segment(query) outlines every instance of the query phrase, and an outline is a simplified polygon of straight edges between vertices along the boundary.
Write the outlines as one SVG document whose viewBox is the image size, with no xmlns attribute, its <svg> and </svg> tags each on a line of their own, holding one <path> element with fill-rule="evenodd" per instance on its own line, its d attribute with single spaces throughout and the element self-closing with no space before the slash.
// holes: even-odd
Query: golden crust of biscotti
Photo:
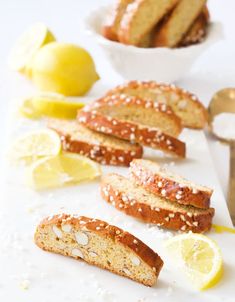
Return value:
<svg viewBox="0 0 235 302">
<path fill-rule="evenodd" d="M 210 205 L 210 200 L 213 190 L 207 187 L 199 186 L 180 177 L 166 170 L 162 170 L 160 166 L 155 163 L 156 162 L 145 160 L 137 160 L 132 161 L 130 165 L 130 170 L 131 176 L 135 183 L 144 187 L 148 191 L 161 197 L 163 197 L 170 201 L 175 202 L 181 204 L 194 206 L 198 208 L 202 208 L 207 209 Z"/>
<path fill-rule="evenodd" d="M 73 132 L 68 131 L 67 128 L 68 122 L 75 129 L 78 127 L 85 127 L 80 125 L 75 121 L 60 121 L 50 120 L 48 123 L 48 127 L 56 131 L 60 135 L 63 150 L 66 151 L 80 154 L 88 157 L 100 163 L 105 165 L 124 166 L 129 166 L 130 162 L 135 158 L 141 158 L 143 154 L 143 149 L 140 145 L 136 144 L 130 144 L 124 141 L 118 139 L 114 137 L 108 136 L 107 139 L 113 141 L 113 146 L 109 146 L 108 144 L 105 144 L 103 138 L 107 136 L 105 134 L 95 132 L 96 138 L 96 143 L 91 142 L 87 136 L 86 140 L 73 137 Z M 85 131 L 89 131 L 93 132 L 92 130 L 88 129 Z M 123 145 L 120 148 L 120 143 Z"/>
<path fill-rule="evenodd" d="M 181 120 L 183 126 L 194 129 L 202 129 L 206 126 L 208 119 L 208 114 L 206 109 L 200 101 L 197 96 L 183 89 L 172 84 L 159 83 L 154 81 L 131 81 L 115 87 L 107 92 L 107 96 L 110 96 L 118 94 L 124 94 L 132 96 L 136 96 L 142 98 L 147 98 L 153 101 L 165 103 L 168 105 Z M 193 118 L 186 119 L 187 115 L 192 112 L 188 112 L 190 106 L 194 107 L 193 114 Z"/>
<path fill-rule="evenodd" d="M 35 243 L 41 248 L 48 251 L 55 252 L 59 252 L 47 247 L 42 241 L 40 235 L 41 231 L 43 233 L 44 228 L 48 226 L 55 226 L 61 230 L 61 226 L 69 224 L 72 228 L 73 232 L 84 230 L 89 231 L 96 234 L 102 238 L 108 238 L 112 240 L 114 245 L 117 244 L 121 244 L 125 248 L 129 250 L 139 257 L 143 262 L 147 264 L 152 271 L 155 276 L 154 280 L 151 280 L 146 283 L 143 282 L 144 285 L 150 286 L 154 285 L 158 276 L 163 265 L 163 262 L 159 255 L 156 253 L 149 247 L 140 240 L 131 234 L 115 226 L 111 225 L 104 221 L 98 219 L 90 218 L 83 216 L 74 215 L 66 214 L 61 214 L 57 215 L 53 215 L 46 218 L 39 224 L 36 230 L 34 237 Z M 111 264 L 109 270 L 120 275 L 127 277 L 138 282 L 141 282 L 134 276 L 128 276 L 114 270 Z M 107 267 L 100 265 L 98 265 L 102 268 L 107 269 Z M 61 249 L 61 254 L 68 255 L 64 253 Z M 80 257 L 76 257 L 77 259 L 81 259 Z"/>
<path fill-rule="evenodd" d="M 102 27 L 102 32 L 103 36 L 110 40 L 117 41 L 118 41 L 118 38 L 117 34 L 120 23 L 121 20 L 125 12 L 128 5 L 134 1 L 135 0 L 118 0 L 115 4 L 115 6 L 107 17 Z"/>
<path fill-rule="evenodd" d="M 124 94 L 116 94 L 112 95 L 108 95 L 104 97 L 99 99 L 83 108 L 83 111 L 96 111 L 100 113 L 105 113 L 105 112 L 113 117 L 119 116 L 119 117 L 123 115 L 123 111 L 121 114 L 119 111 L 125 109 L 125 120 L 131 122 L 133 121 L 133 115 L 137 114 L 138 118 L 135 117 L 135 123 L 139 123 L 143 126 L 154 127 L 161 129 L 165 133 L 175 137 L 179 135 L 182 130 L 181 120 L 171 109 L 168 105 L 158 102 L 153 102 L 152 100 L 140 98 L 141 97 L 131 96 Z M 144 123 L 142 118 L 144 115 Z M 150 117 L 147 120 L 146 116 Z M 127 114 L 129 117 L 127 118 Z"/>
<path fill-rule="evenodd" d="M 200 14 L 207 0 L 199 0 L 195 1 L 191 0 L 181 0 L 176 6 L 166 21 L 157 32 L 154 39 L 154 43 L 155 47 L 168 47 L 172 48 L 177 46 L 180 42 L 185 34 L 187 33 L 191 26 Z M 187 20 L 184 14 L 187 12 Z"/>
<path fill-rule="evenodd" d="M 185 232 L 191 231 L 197 233 L 202 233 L 210 230 L 212 223 L 212 219 L 214 215 L 214 208 L 204 209 L 198 209 L 191 206 L 187 206 L 174 203 L 161 198 L 147 191 L 143 188 L 135 184 L 130 180 L 117 174 L 109 174 L 102 178 L 101 187 L 101 195 L 104 200 L 112 204 L 117 209 L 129 215 L 148 223 L 156 224 L 157 226 L 173 230 L 179 230 Z M 146 200 L 152 198 L 157 200 L 157 206 L 154 206 L 147 203 Z M 137 199 L 130 194 L 134 193 L 141 192 L 140 196 Z M 128 188 L 127 190 L 121 184 L 125 182 Z M 115 185 L 115 181 L 119 182 L 118 186 Z"/>
<path fill-rule="evenodd" d="M 178 46 L 181 47 L 183 47 L 199 43 L 201 43 L 206 36 L 207 32 L 208 25 L 210 17 L 209 12 L 209 11 L 206 5 L 205 5 L 201 13 L 194 22 L 188 31 L 180 42 Z"/>
<path fill-rule="evenodd" d="M 158 0 L 135 0 L 132 4 L 128 5 L 128 7 L 125 13 L 122 18 L 118 32 L 118 40 L 122 43 L 132 45 L 138 45 L 143 37 L 162 19 L 165 14 L 166 14 L 177 4 L 178 0 L 167 0 L 163 2 Z"/>
<path fill-rule="evenodd" d="M 153 128 L 143 127 L 135 123 L 128 122 L 115 118 L 101 114 L 95 111 L 84 111 L 82 110 L 78 112 L 78 119 L 79 123 L 83 124 L 87 127 L 94 130 L 107 134 L 145 146 L 155 149 L 163 151 L 165 153 L 184 158 L 186 153 L 186 148 L 185 143 L 176 138 L 175 138 L 164 133 L 159 129 Z"/>
</svg>

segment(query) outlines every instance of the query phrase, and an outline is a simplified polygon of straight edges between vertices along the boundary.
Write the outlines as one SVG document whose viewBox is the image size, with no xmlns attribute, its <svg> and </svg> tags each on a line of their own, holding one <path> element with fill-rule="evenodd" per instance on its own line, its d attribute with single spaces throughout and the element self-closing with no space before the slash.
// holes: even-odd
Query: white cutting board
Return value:
<svg viewBox="0 0 235 302">
<path fill-rule="evenodd" d="M 223 280 L 214 288 L 203 292 L 193 290 L 178 270 L 168 263 L 163 246 L 163 241 L 173 236 L 173 232 L 163 230 L 138 221 L 118 211 L 101 199 L 99 192 L 99 180 L 71 187 L 38 193 L 28 188 L 24 183 L 24 169 L 11 166 L 5 161 L 5 167 L 1 167 L 2 181 L 0 217 L 0 232 L 1 236 L 0 253 L 0 301 L 11 302 L 15 301 L 32 302 L 66 301 L 97 302 L 103 301 L 112 302 L 137 301 L 141 302 L 164 301 L 201 301 L 234 301 L 235 287 L 235 258 L 234 254 L 235 236 L 230 234 L 216 234 L 212 231 L 207 235 L 217 241 L 222 250 L 225 268 Z M 38 222 L 45 216 L 63 212 L 84 215 L 101 219 L 118 226 L 132 233 L 158 252 L 165 262 L 164 266 L 157 283 L 152 289 L 122 277 L 89 265 L 83 262 L 42 251 L 34 244 L 33 239 L 34 230 Z M 202 131 L 196 131 L 185 129 L 181 137 L 187 144 L 187 160 L 174 160 L 162 157 L 160 153 L 156 151 L 147 150 L 145 156 L 161 163 L 169 165 L 171 169 L 196 182 L 212 187 L 214 191 L 212 205 L 217 210 L 213 223 L 232 227 L 225 200 L 218 182 L 210 156 L 206 140 Z M 11 118 L 8 127 L 9 141 L 26 131 L 43 126 L 41 123 Z M 128 168 L 102 167 L 103 173 L 116 172 L 126 175 Z M 24 290 L 21 286 L 26 286 L 29 288 Z"/>
</svg>

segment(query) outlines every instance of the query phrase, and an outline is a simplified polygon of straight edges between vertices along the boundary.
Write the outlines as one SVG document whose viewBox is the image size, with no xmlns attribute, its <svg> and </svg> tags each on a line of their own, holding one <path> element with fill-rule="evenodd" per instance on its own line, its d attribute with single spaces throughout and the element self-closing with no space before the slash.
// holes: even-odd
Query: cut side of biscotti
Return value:
<svg viewBox="0 0 235 302">
<path fill-rule="evenodd" d="M 148 286 L 153 286 L 156 282 L 161 269 L 163 265 L 163 261 L 154 251 L 133 235 L 117 227 L 100 220 L 76 215 L 60 214 L 45 218 L 38 226 L 34 235 L 35 243 L 43 250 L 72 257 L 79 260 L 83 260 L 88 263 L 110 271 L 117 274 L 128 278 Z"/>
<path fill-rule="evenodd" d="M 120 175 L 116 174 L 109 174 L 102 178 L 101 187 L 101 194 L 104 200 L 116 207 L 119 210 L 129 215 L 137 218 L 145 222 L 155 224 L 160 227 L 175 230 L 179 230 L 187 232 L 190 231 L 197 233 L 202 233 L 210 230 L 212 223 L 212 219 L 214 215 L 214 208 L 205 209 L 195 208 L 195 207 L 174 203 L 149 192 L 142 187 L 137 185 L 131 180 Z"/>
<path fill-rule="evenodd" d="M 131 176 L 135 183 L 139 185 L 144 187 L 147 191 L 151 192 L 170 201 L 175 202 L 182 204 L 194 206 L 200 208 L 209 208 L 210 204 L 210 200 L 213 190 L 209 188 L 199 185 L 189 181 L 182 177 L 165 169 L 160 166 L 155 162 L 147 160 L 136 159 L 131 162 L 130 167 L 130 172 Z"/>
<path fill-rule="evenodd" d="M 170 107 L 165 104 L 154 102 L 151 100 L 143 99 L 138 97 L 125 95 L 124 93 L 119 95 L 109 95 L 96 101 L 93 103 L 84 107 L 82 111 L 96 111 L 101 114 L 129 122 L 133 122 L 143 126 L 158 128 L 165 133 L 171 136 L 177 137 L 182 130 L 181 121 L 179 117 L 177 117 Z"/>
<path fill-rule="evenodd" d="M 103 36 L 110 40 L 117 41 L 118 41 L 118 37 L 117 35 L 120 23 L 121 20 L 125 12 L 127 7 L 130 3 L 134 2 L 134 0 L 117 0 L 113 9 L 107 17 L 107 18 L 104 23 L 102 28 L 102 32 Z"/>
<path fill-rule="evenodd" d="M 188 31 L 193 23 L 200 14 L 207 0 L 181 0 L 177 5 L 165 23 L 161 27 L 159 31 L 156 34 L 154 41 L 155 47 L 175 47 L 179 44 L 183 37 Z"/>
<path fill-rule="evenodd" d="M 118 32 L 118 38 L 121 43 L 133 45 L 138 45 L 144 35 L 148 33 L 161 19 L 166 14 L 177 4 L 178 0 L 135 0 L 132 4 L 128 5 L 128 6 L 122 18 Z"/>
<path fill-rule="evenodd" d="M 135 158 L 142 158 L 143 150 L 141 146 L 137 144 L 132 144 L 120 139 L 94 131 L 83 126 L 76 121 L 70 121 L 64 120 L 52 119 L 48 121 L 48 127 L 56 131 L 60 136 L 63 150 L 80 154 L 88 157 L 102 164 L 106 165 L 129 166 L 129 163 Z"/>
<path fill-rule="evenodd" d="M 201 43 L 206 36 L 207 32 L 208 25 L 209 19 L 209 12 L 206 5 L 205 5 L 201 13 L 200 14 L 191 26 L 190 28 L 178 45 L 179 47 L 183 47 L 199 43 Z"/>
<path fill-rule="evenodd" d="M 204 128 L 207 123 L 207 110 L 195 95 L 185 90 L 174 85 L 170 85 L 161 83 L 158 83 L 154 81 L 131 81 L 125 84 L 120 85 L 111 90 L 106 94 L 109 95 L 124 94 L 150 100 L 153 101 L 167 104 L 181 120 L 184 127 L 192 128 L 196 129 L 200 129 Z"/>
<path fill-rule="evenodd" d="M 164 133 L 159 129 L 155 128 L 144 127 L 136 123 L 129 122 L 101 114 L 96 111 L 84 111 L 80 110 L 78 114 L 78 122 L 89 128 L 103 133 L 112 135 L 119 138 L 135 143 L 155 149 L 163 151 L 165 153 L 184 158 L 185 157 L 186 149 L 185 143 L 176 138 L 175 138 Z"/>
</svg>

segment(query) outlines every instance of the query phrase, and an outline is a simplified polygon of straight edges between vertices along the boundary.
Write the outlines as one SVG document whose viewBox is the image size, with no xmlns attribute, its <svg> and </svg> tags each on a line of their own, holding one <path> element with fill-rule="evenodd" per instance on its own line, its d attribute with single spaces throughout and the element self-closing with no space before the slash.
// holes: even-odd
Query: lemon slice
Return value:
<svg viewBox="0 0 235 302">
<path fill-rule="evenodd" d="M 12 147 L 10 151 L 10 159 L 17 161 L 25 161 L 27 164 L 41 157 L 48 156 L 56 155 L 60 153 L 61 147 L 61 143 L 60 138 L 57 133 L 52 130 L 48 129 L 44 129 L 42 130 L 38 130 L 28 133 L 21 137 L 16 140 Z"/>
<path fill-rule="evenodd" d="M 28 99 L 24 100 L 19 109 L 21 115 L 27 118 L 36 119 L 44 116 L 56 118 L 69 119 L 75 119 L 77 115 L 78 110 L 80 110 L 84 105 L 83 103 L 79 102 L 70 101 L 64 96 L 60 94 L 55 93 L 51 93 L 41 93 Z"/>
<path fill-rule="evenodd" d="M 36 52 L 44 45 L 56 40 L 53 35 L 44 24 L 40 23 L 36 23 L 30 27 L 27 31 L 22 34 L 17 41 L 11 52 L 9 60 L 9 64 L 12 69 L 20 72 L 25 73 L 27 68 Z M 30 73 L 30 70 L 27 71 Z"/>
<path fill-rule="evenodd" d="M 77 154 L 69 153 L 63 153 L 56 156 L 47 157 L 39 160 L 33 163 L 29 168 L 27 172 L 28 182 L 30 186 L 37 190 L 59 187 L 64 186 L 70 184 L 76 184 L 82 181 L 87 180 L 91 180 L 101 175 L 100 165 L 86 157 Z"/>
<path fill-rule="evenodd" d="M 203 290 L 207 289 L 215 285 L 220 279 L 222 275 L 222 258 L 220 249 L 216 243 L 212 240 L 204 235 L 198 234 L 189 233 L 176 236 L 168 240 L 165 244 L 165 246 L 173 261 L 178 264 L 178 267 L 182 269 L 186 274 L 189 279 L 192 283 L 194 287 L 198 289 Z"/>
</svg>

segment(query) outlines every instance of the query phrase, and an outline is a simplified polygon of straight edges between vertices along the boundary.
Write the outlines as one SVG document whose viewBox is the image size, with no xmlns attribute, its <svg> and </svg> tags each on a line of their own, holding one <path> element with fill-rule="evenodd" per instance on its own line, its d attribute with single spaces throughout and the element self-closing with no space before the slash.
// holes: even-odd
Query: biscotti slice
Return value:
<svg viewBox="0 0 235 302">
<path fill-rule="evenodd" d="M 135 143 L 155 149 L 160 150 L 171 155 L 180 157 L 185 158 L 186 148 L 185 143 L 176 138 L 175 138 L 164 133 L 159 129 L 155 128 L 144 127 L 136 123 L 128 122 L 98 113 L 97 111 L 78 111 L 78 122 L 89 128 L 103 133 L 112 135 L 119 138 Z"/>
<path fill-rule="evenodd" d="M 207 31 L 209 20 L 209 12 L 207 6 L 204 6 L 203 10 L 194 22 L 188 31 L 180 42 L 178 46 L 181 47 L 183 47 L 199 43 L 201 43 L 205 37 L 207 33 Z"/>
<path fill-rule="evenodd" d="M 102 28 L 102 32 L 103 36 L 110 40 L 117 41 L 118 41 L 118 38 L 117 33 L 119 28 L 120 22 L 125 12 L 127 7 L 130 3 L 134 2 L 134 0 L 117 0 L 114 7 L 110 13 L 110 15 L 108 15 L 104 23 Z"/>
<path fill-rule="evenodd" d="M 138 45 L 144 35 L 148 33 L 163 17 L 166 14 L 177 4 L 178 0 L 135 0 L 132 4 L 128 5 L 128 6 L 121 20 L 120 25 L 118 32 L 118 38 L 121 43 L 133 45 Z"/>
<path fill-rule="evenodd" d="M 123 120 L 130 122 L 138 123 L 140 125 L 144 126 L 157 128 L 161 130 L 165 133 L 172 136 L 177 137 L 182 130 L 181 121 L 175 114 L 170 107 L 165 104 L 154 102 L 152 100 L 142 99 L 138 97 L 125 95 L 126 94 L 120 94 L 118 95 L 108 95 L 84 107 L 82 111 L 96 111 L 104 115 Z"/>
<path fill-rule="evenodd" d="M 48 127 L 54 130 L 59 134 L 61 138 L 62 146 L 63 150 L 80 154 L 88 157 L 102 164 L 109 165 L 125 166 L 129 166 L 129 163 L 135 158 L 142 158 L 143 150 L 141 146 L 136 144 L 131 144 L 123 140 L 91 130 L 87 128 L 75 121 L 60 120 L 54 119 L 48 120 Z"/>
<path fill-rule="evenodd" d="M 174 203 L 149 192 L 142 187 L 137 185 L 131 180 L 117 174 L 109 174 L 102 178 L 101 187 L 101 194 L 104 200 L 116 207 L 119 210 L 129 215 L 148 223 L 152 223 L 167 229 L 186 231 L 186 232 L 191 231 L 197 233 L 202 233 L 210 230 L 212 223 L 212 219 L 214 215 L 214 208 L 204 209 Z"/>
<path fill-rule="evenodd" d="M 182 204 L 194 206 L 200 208 L 209 208 L 210 204 L 210 200 L 213 190 L 209 188 L 199 185 L 189 181 L 184 178 L 161 167 L 155 162 L 147 160 L 136 159 L 131 162 L 130 167 L 130 172 L 131 176 L 135 183 L 139 185 L 144 187 L 147 191 L 151 192 L 170 201 L 175 202 Z"/>
<path fill-rule="evenodd" d="M 99 267 L 141 283 L 147 286 L 153 286 L 156 282 L 161 269 L 163 265 L 163 261 L 154 251 L 133 235 L 117 227 L 100 220 L 74 215 L 61 214 L 48 217 L 39 224 L 36 230 L 34 238 L 37 245 L 44 250 L 72 257 L 76 259 L 83 260 L 88 263 Z"/>
<path fill-rule="evenodd" d="M 187 91 L 176 86 L 171 84 L 171 85 L 160 83 L 153 81 L 131 81 L 125 84 L 120 85 L 115 88 L 110 90 L 107 95 L 125 94 L 138 97 L 145 99 L 150 99 L 150 100 L 167 104 L 181 120 L 184 127 L 192 128 L 196 129 L 200 129 L 204 128 L 207 122 L 207 111 L 206 109 L 196 96 Z"/>
<path fill-rule="evenodd" d="M 160 29 L 156 34 L 154 44 L 157 47 L 170 47 L 172 48 L 177 46 L 190 28 L 193 23 L 200 14 L 207 0 L 181 0 L 175 8 L 166 22 L 162 25 Z"/>
</svg>

